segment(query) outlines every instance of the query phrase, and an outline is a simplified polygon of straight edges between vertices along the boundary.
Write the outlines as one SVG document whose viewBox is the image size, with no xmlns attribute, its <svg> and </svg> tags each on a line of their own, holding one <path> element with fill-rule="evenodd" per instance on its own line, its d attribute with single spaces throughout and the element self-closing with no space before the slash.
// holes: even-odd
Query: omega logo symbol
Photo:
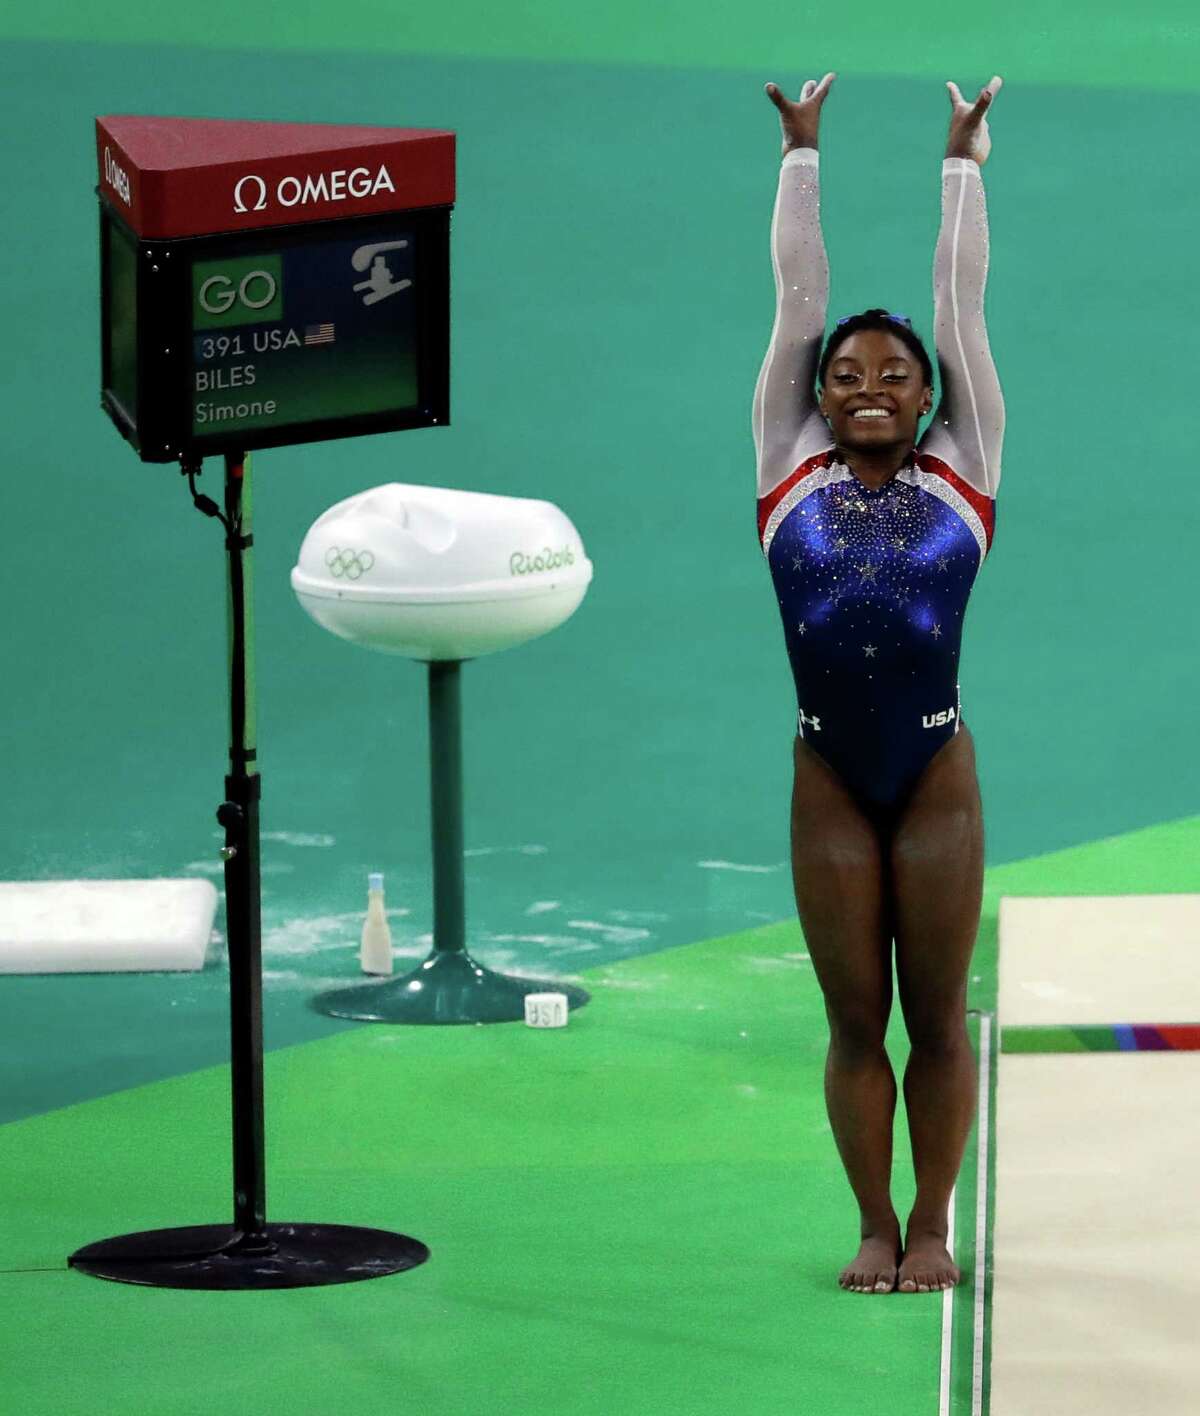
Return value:
<svg viewBox="0 0 1200 1416">
<path fill-rule="evenodd" d="M 385 165 L 381 165 L 373 178 L 368 168 L 360 166 L 348 170 L 343 168 L 317 173 L 308 172 L 302 177 L 290 174 L 279 178 L 273 185 L 276 204 L 286 208 L 302 205 L 376 196 L 381 191 L 395 192 L 395 186 Z M 268 206 L 268 183 L 259 174 L 247 174 L 238 180 L 234 188 L 234 212 L 263 211 Z M 253 207 L 247 206 L 246 201 L 257 189 L 257 198 Z"/>
<path fill-rule="evenodd" d="M 106 146 L 104 150 L 104 165 L 105 177 L 109 183 L 127 205 L 131 205 L 131 190 L 129 176 L 112 155 L 110 148 Z"/>
<path fill-rule="evenodd" d="M 267 188 L 264 179 L 256 175 L 248 175 L 240 179 L 234 188 L 234 211 L 239 212 L 245 212 L 249 210 L 258 211 L 265 209 Z M 242 190 L 247 183 L 258 183 L 258 199 L 256 204 L 253 208 L 249 208 L 243 203 Z"/>
</svg>

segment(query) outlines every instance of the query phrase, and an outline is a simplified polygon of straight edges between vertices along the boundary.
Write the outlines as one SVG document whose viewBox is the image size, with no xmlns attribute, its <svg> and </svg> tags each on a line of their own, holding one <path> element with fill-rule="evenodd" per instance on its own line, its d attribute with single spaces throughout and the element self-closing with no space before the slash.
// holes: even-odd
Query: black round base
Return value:
<svg viewBox="0 0 1200 1416">
<path fill-rule="evenodd" d="M 521 978 L 498 973 L 476 963 L 464 950 L 434 950 L 418 967 L 403 976 L 327 991 L 311 998 L 314 1009 L 332 1016 L 356 1020 L 416 1024 L 460 1024 L 524 1020 L 524 999 L 529 993 L 556 992 L 566 995 L 569 1010 L 581 1007 L 591 999 L 586 989 L 554 980 Z"/>
<path fill-rule="evenodd" d="M 384 1230 L 339 1225 L 267 1223 L 259 1234 L 247 1236 L 231 1225 L 212 1225 L 148 1231 L 101 1240 L 83 1247 L 69 1257 L 69 1265 L 95 1277 L 126 1283 L 164 1288 L 224 1290 L 292 1288 L 361 1281 L 404 1271 L 423 1263 L 429 1256 L 429 1248 L 414 1238 Z"/>
</svg>

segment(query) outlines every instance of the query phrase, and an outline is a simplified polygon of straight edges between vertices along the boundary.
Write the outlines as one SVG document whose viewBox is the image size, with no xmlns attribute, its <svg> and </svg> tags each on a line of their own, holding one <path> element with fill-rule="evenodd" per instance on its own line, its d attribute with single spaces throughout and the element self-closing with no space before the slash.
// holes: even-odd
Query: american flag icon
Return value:
<svg viewBox="0 0 1200 1416">
<path fill-rule="evenodd" d="M 335 342 L 334 323 L 320 323 L 320 324 L 305 325 L 304 345 L 314 345 Z"/>
</svg>

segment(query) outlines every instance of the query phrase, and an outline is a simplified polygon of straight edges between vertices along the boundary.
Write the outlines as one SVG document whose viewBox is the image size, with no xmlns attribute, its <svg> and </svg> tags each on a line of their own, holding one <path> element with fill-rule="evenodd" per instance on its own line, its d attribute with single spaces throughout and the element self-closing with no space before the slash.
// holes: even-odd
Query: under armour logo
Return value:
<svg viewBox="0 0 1200 1416">
<path fill-rule="evenodd" d="M 355 581 L 372 568 L 375 562 L 373 554 L 369 550 L 357 551 L 330 547 L 325 554 L 325 563 L 334 578 L 344 577 Z"/>
<path fill-rule="evenodd" d="M 801 708 L 799 716 L 802 729 L 806 724 L 820 731 L 820 720 L 817 716 L 808 717 L 805 713 Z"/>
</svg>

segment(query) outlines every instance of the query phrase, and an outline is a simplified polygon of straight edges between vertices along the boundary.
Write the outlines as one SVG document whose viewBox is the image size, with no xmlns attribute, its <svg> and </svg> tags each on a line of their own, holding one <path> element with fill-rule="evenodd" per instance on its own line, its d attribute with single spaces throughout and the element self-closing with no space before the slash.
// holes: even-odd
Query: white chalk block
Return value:
<svg viewBox="0 0 1200 1416">
<path fill-rule="evenodd" d="M 204 966 L 218 900 L 216 885 L 203 879 L 0 882 L 0 973 L 41 973 L 196 970 Z"/>
<path fill-rule="evenodd" d="M 525 996 L 525 1020 L 527 1025 L 535 1027 L 566 1027 L 569 1012 L 566 994 L 555 992 L 531 993 Z"/>
</svg>

